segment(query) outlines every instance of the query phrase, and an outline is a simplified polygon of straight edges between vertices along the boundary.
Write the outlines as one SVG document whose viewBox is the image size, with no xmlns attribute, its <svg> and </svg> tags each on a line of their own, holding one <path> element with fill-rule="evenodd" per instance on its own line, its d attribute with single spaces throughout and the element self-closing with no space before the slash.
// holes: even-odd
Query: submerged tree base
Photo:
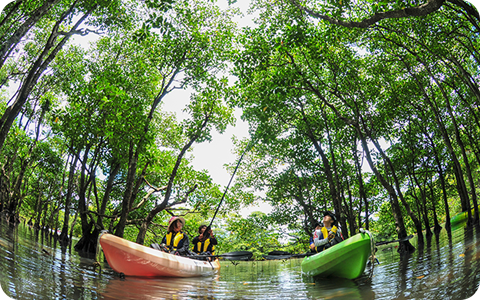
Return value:
<svg viewBox="0 0 480 300">
<path fill-rule="evenodd" d="M 80 254 L 79 255 L 83 257 L 87 256 L 87 258 L 91 254 L 95 255 L 96 252 L 98 236 L 100 232 L 101 231 L 96 228 L 94 228 L 92 232 L 87 232 L 89 233 L 84 234 L 74 247 L 75 251 L 76 251 Z"/>
<path fill-rule="evenodd" d="M 408 241 L 402 241 L 404 242 L 399 242 L 399 246 L 397 250 L 398 253 L 401 254 L 414 253 L 416 248 Z"/>
</svg>

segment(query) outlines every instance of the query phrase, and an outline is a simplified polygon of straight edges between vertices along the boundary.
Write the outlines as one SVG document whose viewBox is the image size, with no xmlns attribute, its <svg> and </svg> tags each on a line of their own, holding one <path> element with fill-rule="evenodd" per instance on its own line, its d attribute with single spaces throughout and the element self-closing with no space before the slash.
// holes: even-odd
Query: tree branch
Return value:
<svg viewBox="0 0 480 300">
<path fill-rule="evenodd" d="M 129 210 L 129 212 L 130 212 L 139 208 L 144 204 L 153 193 L 162 191 L 167 189 L 167 186 L 162 187 L 158 188 L 154 187 L 144 178 L 145 182 L 152 188 L 142 199 L 137 205 Z"/>
<path fill-rule="evenodd" d="M 195 191 L 198 185 L 199 184 L 195 184 L 195 186 L 188 191 L 186 193 L 183 199 L 179 199 L 170 204 L 167 205 L 166 208 L 169 208 L 175 205 L 181 204 L 185 203 L 188 199 L 189 194 L 190 194 Z"/>
<path fill-rule="evenodd" d="M 329 16 L 323 15 L 308 8 L 300 4 L 299 4 L 297 0 L 289 0 L 294 6 L 311 16 L 318 19 L 324 20 L 334 25 L 338 25 L 349 28 L 367 28 L 371 26 L 384 19 L 401 18 L 405 18 L 419 16 L 424 16 L 436 11 L 444 4 L 445 0 L 428 0 L 427 3 L 414 7 L 409 7 L 402 9 L 390 11 L 382 12 L 378 12 L 374 14 L 370 17 L 364 19 L 358 22 L 354 21 L 345 21 L 333 18 Z"/>
</svg>

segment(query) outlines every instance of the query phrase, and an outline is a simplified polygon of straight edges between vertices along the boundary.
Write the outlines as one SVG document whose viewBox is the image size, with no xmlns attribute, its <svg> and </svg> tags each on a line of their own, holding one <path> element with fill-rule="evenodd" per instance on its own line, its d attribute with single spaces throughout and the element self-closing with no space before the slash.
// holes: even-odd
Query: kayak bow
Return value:
<svg viewBox="0 0 480 300">
<path fill-rule="evenodd" d="M 370 237 L 368 233 L 359 233 L 317 254 L 304 258 L 301 265 L 302 271 L 308 275 L 313 276 L 329 277 L 330 276 L 351 279 L 357 278 L 364 272 L 368 258 L 370 256 L 372 247 Z"/>
</svg>

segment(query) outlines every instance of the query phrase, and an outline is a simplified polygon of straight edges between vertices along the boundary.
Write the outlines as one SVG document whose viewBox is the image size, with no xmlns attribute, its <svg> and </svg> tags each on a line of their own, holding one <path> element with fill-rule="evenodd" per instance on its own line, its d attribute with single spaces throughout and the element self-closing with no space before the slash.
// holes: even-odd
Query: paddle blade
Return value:
<svg viewBox="0 0 480 300">
<path fill-rule="evenodd" d="M 228 260 L 247 261 L 251 259 L 253 255 L 253 253 L 249 251 L 235 251 L 233 252 L 225 253 L 218 256 Z"/>
</svg>

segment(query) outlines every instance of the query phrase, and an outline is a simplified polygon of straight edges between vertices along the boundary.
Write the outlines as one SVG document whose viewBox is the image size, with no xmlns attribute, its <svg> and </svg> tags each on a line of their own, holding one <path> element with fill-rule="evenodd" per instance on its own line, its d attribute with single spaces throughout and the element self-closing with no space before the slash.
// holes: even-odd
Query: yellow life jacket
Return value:
<svg viewBox="0 0 480 300">
<path fill-rule="evenodd" d="M 209 244 L 210 246 L 210 238 L 208 238 L 208 239 L 202 242 L 203 241 L 200 241 L 197 243 L 196 248 L 199 252 L 199 253 L 204 252 L 206 252 L 208 249 Z M 211 254 L 214 255 L 215 255 L 214 253 L 215 245 L 212 244 L 212 249 Z M 203 243 L 203 247 L 202 249 L 202 245 Z"/>
<path fill-rule="evenodd" d="M 325 240 L 328 236 L 329 230 L 325 227 L 323 227 L 322 226 L 321 231 L 323 235 L 323 237 Z M 332 232 L 335 236 L 338 229 L 336 226 L 332 226 L 331 230 L 329 231 L 331 232 Z"/>
<path fill-rule="evenodd" d="M 326 239 L 328 236 L 329 231 L 326 227 L 322 227 L 321 230 L 323 237 L 323 239 Z M 324 248 L 325 246 L 323 245 L 321 246 L 315 247 L 315 251 L 316 253 L 321 252 Z M 332 226 L 332 229 L 331 227 L 330 232 L 334 233 L 335 236 L 338 229 L 336 226 Z"/>
<path fill-rule="evenodd" d="M 175 249 L 176 249 L 179 243 L 184 237 L 184 236 L 183 232 L 174 233 L 172 232 L 168 232 L 166 236 L 166 244 L 167 246 L 171 246 Z M 173 244 L 172 241 L 172 235 L 173 237 Z"/>
</svg>

